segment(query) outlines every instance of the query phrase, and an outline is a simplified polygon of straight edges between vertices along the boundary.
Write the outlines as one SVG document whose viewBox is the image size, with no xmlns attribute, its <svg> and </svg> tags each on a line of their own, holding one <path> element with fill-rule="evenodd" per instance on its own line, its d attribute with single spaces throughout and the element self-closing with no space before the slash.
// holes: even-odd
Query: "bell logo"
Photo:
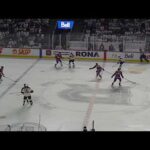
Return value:
<svg viewBox="0 0 150 150">
<path fill-rule="evenodd" d="M 65 21 L 58 20 L 57 23 L 57 28 L 63 30 L 65 30 L 72 29 L 74 24 L 74 21 L 70 21 L 64 20 Z"/>
<path fill-rule="evenodd" d="M 61 25 L 61 27 L 64 28 L 70 28 L 70 22 L 63 22 L 62 20 Z"/>
</svg>

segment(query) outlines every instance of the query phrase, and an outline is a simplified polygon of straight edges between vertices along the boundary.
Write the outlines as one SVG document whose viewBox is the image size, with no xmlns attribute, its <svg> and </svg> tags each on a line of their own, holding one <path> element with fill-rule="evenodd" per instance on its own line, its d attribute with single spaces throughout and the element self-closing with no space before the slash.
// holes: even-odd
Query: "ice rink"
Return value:
<svg viewBox="0 0 150 150">
<path fill-rule="evenodd" d="M 76 67 L 74 68 L 68 68 L 68 62 L 64 60 L 63 67 L 54 68 L 55 61 L 53 60 L 20 59 L 12 59 L 0 58 L 0 66 L 4 66 L 4 73 L 6 77 L 0 84 L 0 125 L 21 123 L 28 122 L 39 123 L 46 127 L 47 131 L 82 131 L 84 125 L 86 125 L 88 130 L 91 130 L 93 119 L 95 122 L 95 131 L 150 131 L 150 64 L 142 63 L 144 64 L 136 63 L 137 64 L 129 63 L 125 63 L 122 68 L 123 74 L 126 79 L 123 79 L 122 83 L 122 87 L 118 87 L 118 81 L 114 84 L 114 88 L 111 87 L 112 80 L 111 75 L 115 72 L 118 67 L 117 63 L 103 62 L 97 62 L 104 67 L 106 71 L 102 73 L 102 80 L 95 80 L 95 69 L 89 71 L 89 67 L 94 67 L 95 62 L 75 61 Z M 32 95 L 33 102 L 33 106 L 27 105 L 23 106 L 23 95 L 20 93 L 21 89 L 26 82 L 34 91 Z M 127 80 L 135 81 L 137 83 L 135 84 Z M 112 74 L 105 72 L 108 71 Z"/>
</svg>

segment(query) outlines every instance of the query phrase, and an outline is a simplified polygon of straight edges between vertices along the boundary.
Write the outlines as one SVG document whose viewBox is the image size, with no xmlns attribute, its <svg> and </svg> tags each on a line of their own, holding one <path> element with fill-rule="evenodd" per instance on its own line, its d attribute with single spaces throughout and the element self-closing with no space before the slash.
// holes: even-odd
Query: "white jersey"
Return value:
<svg viewBox="0 0 150 150">
<path fill-rule="evenodd" d="M 21 93 L 25 96 L 31 96 L 31 94 L 29 94 L 33 92 L 33 90 L 29 87 L 24 87 L 21 89 Z"/>
<path fill-rule="evenodd" d="M 69 54 L 71 55 L 69 55 L 69 60 L 74 60 L 75 59 L 74 55 Z"/>
<path fill-rule="evenodd" d="M 124 62 L 124 58 L 120 57 L 118 61 L 119 62 Z"/>
</svg>

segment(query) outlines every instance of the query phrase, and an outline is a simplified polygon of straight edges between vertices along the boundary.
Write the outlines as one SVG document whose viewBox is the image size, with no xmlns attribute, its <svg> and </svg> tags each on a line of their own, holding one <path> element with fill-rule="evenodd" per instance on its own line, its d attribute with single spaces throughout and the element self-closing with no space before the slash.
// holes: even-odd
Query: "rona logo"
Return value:
<svg viewBox="0 0 150 150">
<path fill-rule="evenodd" d="M 61 27 L 64 28 L 70 28 L 70 22 L 63 22 L 62 20 L 61 25 Z"/>
<path fill-rule="evenodd" d="M 98 53 L 99 52 L 76 52 L 76 56 L 83 57 L 100 57 Z"/>
</svg>

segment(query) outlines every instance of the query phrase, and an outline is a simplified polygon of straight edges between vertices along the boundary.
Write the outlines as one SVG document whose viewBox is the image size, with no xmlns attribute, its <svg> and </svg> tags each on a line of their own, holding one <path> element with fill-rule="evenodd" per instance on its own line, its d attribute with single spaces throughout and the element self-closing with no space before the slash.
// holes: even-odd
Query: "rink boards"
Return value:
<svg viewBox="0 0 150 150">
<path fill-rule="evenodd" d="M 71 51 L 75 56 L 76 60 L 101 60 L 114 61 L 118 60 L 119 55 L 120 56 L 124 58 L 127 62 L 139 62 L 140 54 L 141 53 L 118 52 L 112 52 L 106 51 L 102 52 L 98 51 L 89 51 L 71 50 L 59 50 L 43 49 L 39 49 L 21 48 L 0 48 L 0 57 L 6 57 L 23 58 L 39 58 L 50 59 L 54 59 L 56 53 L 61 52 L 62 55 L 64 59 L 68 59 L 68 55 L 69 55 Z M 150 59 L 150 53 L 145 53 L 147 57 L 147 59 Z"/>
</svg>

